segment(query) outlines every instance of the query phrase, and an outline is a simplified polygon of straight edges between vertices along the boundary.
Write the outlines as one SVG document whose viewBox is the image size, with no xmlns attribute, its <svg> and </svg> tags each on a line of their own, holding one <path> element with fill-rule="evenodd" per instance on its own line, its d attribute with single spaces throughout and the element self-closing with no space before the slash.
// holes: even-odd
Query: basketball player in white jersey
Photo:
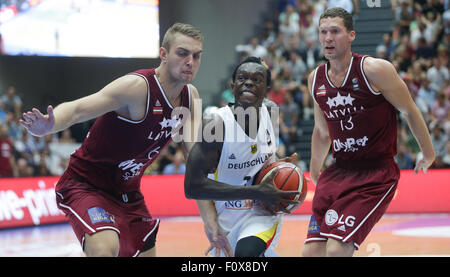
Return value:
<svg viewBox="0 0 450 277">
<path fill-rule="evenodd" d="M 276 246 L 281 229 L 282 215 L 269 211 L 258 204 L 257 200 L 263 200 L 257 192 L 250 195 L 249 191 L 272 189 L 275 194 L 286 195 L 292 195 L 296 192 L 284 192 L 273 187 L 273 173 L 266 184 L 252 186 L 255 176 L 265 164 L 274 160 L 276 151 L 276 141 L 275 132 L 268 108 L 264 103 L 264 98 L 270 86 L 270 72 L 259 58 L 249 57 L 237 66 L 233 75 L 231 87 L 235 96 L 236 102 L 218 110 L 212 120 L 205 125 L 215 126 L 215 133 L 219 141 L 208 142 L 208 137 L 195 145 L 190 153 L 187 165 L 185 184 L 190 185 L 190 192 L 195 199 L 212 199 L 202 191 L 216 187 L 219 197 L 212 198 L 221 201 L 197 201 L 200 212 L 205 225 L 205 231 L 211 244 L 206 253 L 214 249 L 218 257 L 223 250 L 225 256 L 251 257 L 266 256 L 274 256 L 273 250 Z M 248 112 L 249 118 L 241 116 L 243 111 Z M 286 200 L 286 203 L 295 203 L 295 201 Z M 233 188 L 225 191 L 224 187 L 229 187 Z M 205 126 L 204 131 L 209 127 Z"/>
</svg>

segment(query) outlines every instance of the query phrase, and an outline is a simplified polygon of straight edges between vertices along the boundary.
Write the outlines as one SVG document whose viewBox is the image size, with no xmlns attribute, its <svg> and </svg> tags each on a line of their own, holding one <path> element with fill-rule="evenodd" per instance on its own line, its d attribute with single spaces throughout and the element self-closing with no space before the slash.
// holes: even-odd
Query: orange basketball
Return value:
<svg viewBox="0 0 450 277">
<path fill-rule="evenodd" d="M 255 184 L 260 184 L 266 177 L 270 175 L 273 170 L 276 170 L 277 172 L 274 179 L 274 183 L 277 188 L 281 190 L 288 191 L 299 191 L 298 195 L 290 197 L 287 199 L 297 200 L 300 202 L 297 204 L 291 204 L 282 206 L 291 212 L 295 211 L 302 203 L 305 199 L 307 192 L 307 183 L 306 178 L 301 170 L 297 166 L 292 163 L 288 162 L 279 161 L 271 164 L 264 168 L 259 172 L 255 182 Z"/>
</svg>

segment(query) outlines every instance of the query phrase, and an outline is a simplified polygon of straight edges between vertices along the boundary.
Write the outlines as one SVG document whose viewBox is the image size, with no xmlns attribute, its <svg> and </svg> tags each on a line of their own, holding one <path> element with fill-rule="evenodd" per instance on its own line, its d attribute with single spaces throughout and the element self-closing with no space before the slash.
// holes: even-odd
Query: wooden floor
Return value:
<svg viewBox="0 0 450 277">
<path fill-rule="evenodd" d="M 450 256 L 450 214 L 407 214 L 403 215 L 385 215 L 375 227 L 364 243 L 360 245 L 360 250 L 355 252 L 354 256 Z M 50 257 L 73 256 L 84 256 L 70 226 L 66 223 L 53 225 L 12 229 L 0 230 L 0 257 L 23 256 L 33 257 L 38 256 Z M 209 244 L 203 231 L 203 225 L 199 217 L 173 217 L 171 218 L 162 218 L 157 239 L 157 255 L 161 257 L 203 257 L 205 250 Z M 300 257 L 309 221 L 309 216 L 287 216 L 284 221 L 278 247 L 276 251 L 282 257 Z"/>
</svg>

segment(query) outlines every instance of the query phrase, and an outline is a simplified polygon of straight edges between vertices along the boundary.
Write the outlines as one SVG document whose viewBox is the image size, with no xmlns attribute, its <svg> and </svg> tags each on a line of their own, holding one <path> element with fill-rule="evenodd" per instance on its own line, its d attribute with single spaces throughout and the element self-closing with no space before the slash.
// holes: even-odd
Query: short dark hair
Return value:
<svg viewBox="0 0 450 277">
<path fill-rule="evenodd" d="M 236 74 L 239 67 L 244 64 L 247 63 L 256 63 L 262 65 L 266 70 L 266 82 L 268 87 L 271 87 L 271 72 L 268 66 L 267 65 L 261 58 L 253 56 L 250 56 L 245 59 L 236 66 L 233 72 L 232 77 L 233 83 L 235 80 Z"/>
<path fill-rule="evenodd" d="M 330 18 L 338 17 L 343 19 L 344 25 L 346 27 L 347 31 L 353 31 L 354 29 L 353 22 L 353 18 L 351 14 L 344 9 L 340 7 L 334 7 L 336 8 L 331 8 L 326 10 L 320 17 L 319 22 L 324 18 L 332 17 Z"/>
<path fill-rule="evenodd" d="M 179 23 L 177 22 L 168 29 L 165 34 L 163 39 L 162 46 L 163 47 L 168 51 L 169 51 L 174 39 L 175 39 L 175 34 L 180 34 L 188 36 L 192 38 L 201 42 L 203 42 L 203 36 L 200 30 L 193 26 L 189 24 Z"/>
</svg>

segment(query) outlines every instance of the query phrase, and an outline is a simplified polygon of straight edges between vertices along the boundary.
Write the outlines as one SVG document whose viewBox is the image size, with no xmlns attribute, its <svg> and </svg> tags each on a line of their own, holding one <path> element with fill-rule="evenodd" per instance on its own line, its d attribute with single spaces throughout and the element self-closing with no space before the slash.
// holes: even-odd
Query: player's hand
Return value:
<svg viewBox="0 0 450 277">
<path fill-rule="evenodd" d="M 233 252 L 226 235 L 225 234 L 218 224 L 214 224 L 213 226 L 209 225 L 209 226 L 205 225 L 205 232 L 209 241 L 210 241 L 210 245 L 206 251 L 205 252 L 206 257 L 214 248 L 215 250 L 215 255 L 216 257 L 220 257 L 220 253 L 222 252 L 224 253 L 226 257 L 233 257 Z"/>
<path fill-rule="evenodd" d="M 300 201 L 287 199 L 291 197 L 299 194 L 299 191 L 284 191 L 279 189 L 275 186 L 274 182 L 277 172 L 278 171 L 274 170 L 265 178 L 265 180 L 258 185 L 257 184 L 259 190 L 262 194 L 262 196 L 259 200 L 263 202 L 267 209 L 274 213 L 279 212 L 290 213 L 285 207 L 291 204 L 298 204 Z"/>
<path fill-rule="evenodd" d="M 21 118 L 18 122 L 32 135 L 39 137 L 43 136 L 49 133 L 53 128 L 55 124 L 55 120 L 53 112 L 53 108 L 50 104 L 47 109 L 47 115 L 43 115 L 38 109 L 34 108 L 30 111 L 23 113 L 23 121 Z"/>
<path fill-rule="evenodd" d="M 291 162 L 291 163 L 297 158 L 298 154 L 296 152 L 291 155 L 291 156 L 283 158 L 283 159 L 278 160 L 278 161 L 285 162 Z"/>
<path fill-rule="evenodd" d="M 435 159 L 435 158 L 434 154 L 432 157 L 428 157 L 424 156 L 422 157 L 418 160 L 414 169 L 414 173 L 416 174 L 421 171 L 422 169 L 424 173 L 427 173 L 428 168 L 432 165 Z"/>
</svg>

